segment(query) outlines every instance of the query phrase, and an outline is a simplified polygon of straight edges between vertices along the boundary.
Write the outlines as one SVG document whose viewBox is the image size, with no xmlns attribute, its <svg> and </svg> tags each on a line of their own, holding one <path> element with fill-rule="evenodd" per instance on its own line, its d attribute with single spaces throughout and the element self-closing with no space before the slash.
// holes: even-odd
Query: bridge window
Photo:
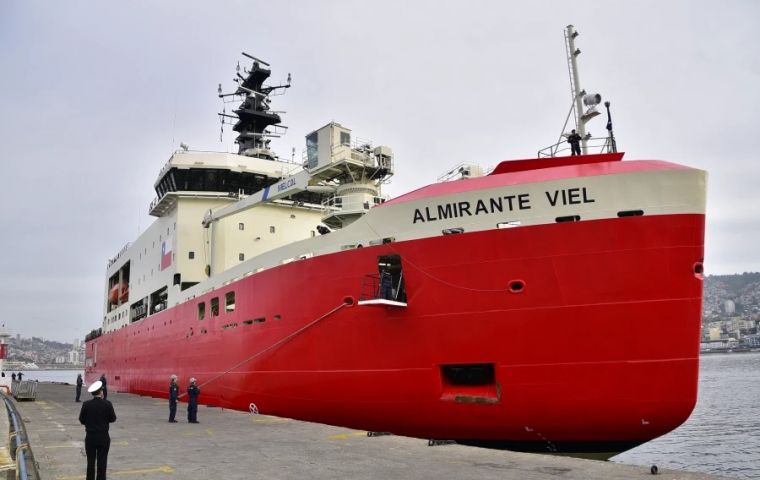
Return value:
<svg viewBox="0 0 760 480">
<path fill-rule="evenodd" d="M 308 168 L 312 169 L 317 167 L 318 163 L 318 132 L 314 132 L 306 137 L 307 156 Z"/>
<path fill-rule="evenodd" d="M 197 305 L 198 315 L 198 320 L 203 320 L 205 317 L 205 313 L 206 311 L 205 306 L 205 302 L 202 302 Z"/>
<path fill-rule="evenodd" d="M 217 297 L 213 297 L 210 302 L 211 308 L 211 316 L 214 317 L 219 315 L 219 298 Z"/>
</svg>

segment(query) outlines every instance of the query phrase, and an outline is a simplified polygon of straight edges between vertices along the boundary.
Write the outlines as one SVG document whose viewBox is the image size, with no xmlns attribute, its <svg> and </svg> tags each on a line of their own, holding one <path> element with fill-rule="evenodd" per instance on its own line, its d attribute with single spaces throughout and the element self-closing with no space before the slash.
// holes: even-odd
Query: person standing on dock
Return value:
<svg viewBox="0 0 760 480">
<path fill-rule="evenodd" d="M 80 397 L 83 384 L 82 374 L 78 374 L 76 382 L 76 395 L 75 402 L 81 402 Z"/>
<path fill-rule="evenodd" d="M 14 371 L 12 374 L 12 381 L 15 382 L 16 380 L 16 374 Z"/>
<path fill-rule="evenodd" d="M 175 419 L 177 407 L 177 403 L 179 394 L 179 388 L 177 382 L 177 376 L 172 374 L 170 378 L 169 395 L 169 406 L 170 410 L 169 421 L 171 423 L 178 423 Z"/>
<path fill-rule="evenodd" d="M 17 375 L 19 383 L 21 380 L 22 382 L 22 376 L 23 376 L 22 372 L 19 372 Z"/>
<path fill-rule="evenodd" d="M 105 399 L 103 385 L 100 381 L 96 381 L 88 388 L 88 392 L 92 393 L 93 398 L 83 403 L 79 417 L 80 423 L 84 425 L 86 430 L 85 445 L 87 460 L 86 480 L 106 480 L 107 459 L 110 446 L 109 425 L 117 420 L 112 403 Z M 97 464 L 97 478 L 96 475 L 96 462 Z"/>
<path fill-rule="evenodd" d="M 190 384 L 187 391 L 188 399 L 188 423 L 199 423 L 197 420 L 197 415 L 198 397 L 200 393 L 200 389 L 197 387 L 195 378 L 190 378 Z"/>
<path fill-rule="evenodd" d="M 103 399 L 107 399 L 107 394 L 108 392 L 107 387 L 107 383 L 106 379 L 105 374 L 101 374 L 101 376 L 99 380 L 102 384 L 103 394 Z"/>
</svg>

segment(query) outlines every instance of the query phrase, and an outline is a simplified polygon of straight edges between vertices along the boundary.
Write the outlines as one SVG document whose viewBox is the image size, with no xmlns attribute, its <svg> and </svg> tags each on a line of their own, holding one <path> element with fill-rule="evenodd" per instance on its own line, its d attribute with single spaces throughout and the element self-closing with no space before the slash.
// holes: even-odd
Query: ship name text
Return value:
<svg viewBox="0 0 760 480">
<path fill-rule="evenodd" d="M 470 216 L 526 210 L 532 209 L 532 198 L 530 193 L 519 194 L 496 197 L 492 197 L 475 201 L 459 201 L 414 209 L 413 224 L 420 222 L 429 222 Z M 542 197 L 550 207 L 585 204 L 592 203 L 596 201 L 589 193 L 586 187 L 580 187 L 545 191 Z"/>
</svg>

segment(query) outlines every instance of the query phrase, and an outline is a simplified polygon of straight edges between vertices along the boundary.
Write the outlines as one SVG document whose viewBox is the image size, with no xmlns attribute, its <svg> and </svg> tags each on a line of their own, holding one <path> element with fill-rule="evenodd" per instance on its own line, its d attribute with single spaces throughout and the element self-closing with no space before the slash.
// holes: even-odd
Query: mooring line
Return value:
<svg viewBox="0 0 760 480">
<path fill-rule="evenodd" d="M 232 371 L 269 351 L 280 346 L 309 328 L 345 307 L 351 305 L 351 302 L 344 301 L 343 303 L 292 333 L 266 348 L 250 356 L 239 362 L 227 370 L 218 374 L 199 385 L 199 388 L 206 385 L 231 372 Z M 188 393 L 181 393 L 178 398 L 184 397 Z"/>
</svg>

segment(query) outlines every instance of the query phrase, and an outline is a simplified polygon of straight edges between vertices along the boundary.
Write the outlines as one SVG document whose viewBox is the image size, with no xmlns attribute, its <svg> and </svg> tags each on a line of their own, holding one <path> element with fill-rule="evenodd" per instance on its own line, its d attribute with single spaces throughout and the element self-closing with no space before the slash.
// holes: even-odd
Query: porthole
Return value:
<svg viewBox="0 0 760 480">
<path fill-rule="evenodd" d="M 520 293 L 524 291 L 525 287 L 525 282 L 522 280 L 513 280 L 509 282 L 509 289 L 510 293 Z"/>
</svg>

